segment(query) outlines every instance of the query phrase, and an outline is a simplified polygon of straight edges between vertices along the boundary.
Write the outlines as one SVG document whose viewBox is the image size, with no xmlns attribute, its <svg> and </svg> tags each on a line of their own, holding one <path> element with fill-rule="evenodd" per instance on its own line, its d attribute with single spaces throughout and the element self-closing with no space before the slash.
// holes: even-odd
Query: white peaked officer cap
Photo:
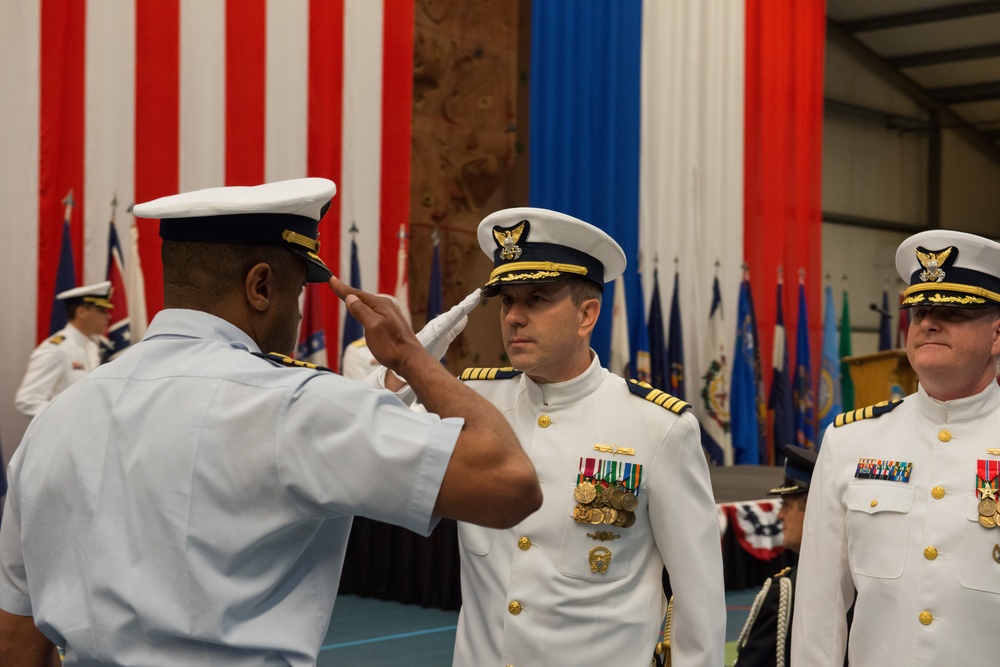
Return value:
<svg viewBox="0 0 1000 667">
<path fill-rule="evenodd" d="M 75 288 L 61 292 L 55 296 L 56 300 L 71 302 L 78 302 L 85 303 L 101 307 L 107 309 L 112 309 L 111 296 L 112 286 L 110 281 L 104 281 L 99 283 Z"/>
<path fill-rule="evenodd" d="M 489 215 L 479 224 L 477 234 L 481 249 L 495 264 L 482 293 L 488 297 L 495 296 L 503 285 L 549 283 L 571 275 L 589 279 L 603 289 L 604 283 L 613 281 L 623 273 L 626 266 L 625 254 L 616 241 L 601 229 L 569 215 L 546 209 L 523 207 L 501 210 Z"/>
<path fill-rule="evenodd" d="M 164 197 L 134 206 L 133 212 L 136 217 L 160 219 L 160 235 L 163 240 L 194 242 L 209 242 L 233 244 L 264 244 L 284 247 L 304 260 L 307 267 L 307 282 L 325 282 L 332 274 L 319 256 L 318 223 L 328 209 L 336 192 L 336 185 L 326 178 L 302 178 L 252 186 L 237 186 L 210 188 Z"/>
<path fill-rule="evenodd" d="M 981 308 L 991 304 L 1000 304 L 1000 243 L 972 234 L 946 230 L 928 230 L 909 237 L 897 249 L 895 263 L 898 274 L 909 285 L 905 290 L 901 308 L 920 306 L 946 306 L 968 308 Z"/>
</svg>

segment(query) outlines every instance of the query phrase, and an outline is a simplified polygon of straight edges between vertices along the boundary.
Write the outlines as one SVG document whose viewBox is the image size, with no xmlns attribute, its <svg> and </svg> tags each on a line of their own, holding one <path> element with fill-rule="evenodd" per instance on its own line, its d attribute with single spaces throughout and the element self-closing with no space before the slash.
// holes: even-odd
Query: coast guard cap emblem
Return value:
<svg viewBox="0 0 1000 667">
<path fill-rule="evenodd" d="M 505 260 L 516 260 L 521 256 L 522 250 L 518 245 L 523 234 L 526 240 L 530 225 L 527 220 L 522 220 L 519 224 L 511 228 L 504 228 L 497 226 L 493 228 L 493 234 L 500 250 L 500 257 Z"/>
<path fill-rule="evenodd" d="M 921 247 L 915 249 L 916 255 L 921 265 L 925 268 L 920 274 L 920 279 L 925 282 L 942 282 L 946 275 L 942 267 L 946 262 L 954 250 L 957 259 L 957 250 L 952 246 L 943 250 L 935 252 L 931 252 Z"/>
</svg>

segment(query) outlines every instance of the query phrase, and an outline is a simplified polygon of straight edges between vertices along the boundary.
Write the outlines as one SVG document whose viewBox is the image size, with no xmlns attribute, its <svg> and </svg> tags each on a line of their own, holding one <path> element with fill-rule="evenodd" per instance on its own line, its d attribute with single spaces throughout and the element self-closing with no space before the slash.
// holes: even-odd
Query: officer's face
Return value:
<svg viewBox="0 0 1000 667">
<path fill-rule="evenodd" d="M 108 309 L 98 306 L 90 304 L 84 304 L 77 309 L 74 324 L 81 332 L 88 336 L 97 336 L 105 333 L 110 323 L 111 315 Z"/>
<path fill-rule="evenodd" d="M 778 512 L 777 519 L 783 523 L 783 546 L 787 549 L 798 552 L 801 545 L 806 499 L 805 493 L 785 495 L 782 499 L 782 505 Z"/>
<path fill-rule="evenodd" d="M 504 286 L 499 293 L 502 337 L 505 349 L 513 367 L 523 371 L 536 382 L 545 383 L 566 381 L 581 374 L 590 363 L 589 337 L 596 315 L 590 311 L 598 301 L 591 299 L 575 305 L 572 296 L 572 288 L 566 280 L 545 284 Z"/>
<path fill-rule="evenodd" d="M 921 383 L 931 396 L 940 400 L 950 400 L 972 395 L 983 389 L 996 375 L 995 359 L 1000 353 L 1000 309 L 993 307 L 974 309 L 935 306 L 912 308 L 906 347 L 909 360 Z"/>
</svg>

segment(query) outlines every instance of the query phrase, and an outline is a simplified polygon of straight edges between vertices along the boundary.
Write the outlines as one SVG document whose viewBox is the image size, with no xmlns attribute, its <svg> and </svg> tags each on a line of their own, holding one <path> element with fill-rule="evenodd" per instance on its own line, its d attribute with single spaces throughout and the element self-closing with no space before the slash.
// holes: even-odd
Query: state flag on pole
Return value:
<svg viewBox="0 0 1000 667">
<path fill-rule="evenodd" d="M 66 306 L 62 301 L 56 300 L 54 296 L 77 286 L 72 243 L 70 227 L 71 227 L 72 211 L 75 205 L 72 189 L 63 200 L 64 208 L 63 234 L 59 260 L 56 276 L 55 288 L 50 319 L 49 335 L 52 335 L 66 326 L 67 322 Z"/>
<path fill-rule="evenodd" d="M 430 268 L 429 285 L 426 314 L 426 321 L 428 322 L 442 313 L 443 293 L 443 289 L 440 260 L 440 232 L 436 226 L 432 234 L 433 244 L 432 256 Z"/>
<path fill-rule="evenodd" d="M 666 371 L 669 382 L 668 393 L 686 401 L 685 363 L 684 359 L 683 332 L 679 301 L 679 272 L 675 270 L 675 281 L 671 304 L 670 319 L 666 352 L 667 356 Z"/>
<path fill-rule="evenodd" d="M 400 224 L 398 236 L 399 244 L 397 255 L 397 268 L 395 292 L 394 293 L 399 303 L 399 306 L 408 319 L 410 316 L 408 271 L 408 258 L 407 241 L 408 235 L 405 225 Z"/>
<path fill-rule="evenodd" d="M 730 428 L 729 384 L 727 374 L 727 363 L 724 343 L 725 335 L 720 286 L 717 275 L 713 282 L 713 295 L 709 318 L 708 335 L 698 397 L 692 403 L 701 425 L 702 445 L 710 459 L 716 465 L 733 465 L 733 453 Z"/>
<path fill-rule="evenodd" d="M 112 202 L 112 211 L 109 227 L 109 236 L 108 257 L 106 279 L 111 282 L 111 289 L 110 300 L 113 306 L 110 312 L 110 323 L 106 334 L 109 344 L 104 360 L 108 361 L 120 355 L 132 342 L 130 320 L 125 281 L 125 270 L 123 254 L 119 241 L 115 221 L 115 209 L 117 202 L 116 197 Z"/>
<path fill-rule="evenodd" d="M 840 325 L 839 346 L 839 354 L 841 361 L 841 392 L 842 410 L 846 412 L 855 409 L 854 392 L 854 387 L 850 372 L 849 365 L 843 360 L 852 356 L 852 349 L 850 315 L 846 285 L 846 275 L 845 277 L 845 286 L 843 290 L 843 301 Z"/>
<path fill-rule="evenodd" d="M 784 324 L 783 307 L 783 280 L 779 269 L 776 300 L 777 312 L 773 341 L 772 356 L 773 363 L 771 385 L 768 406 L 773 412 L 773 463 L 780 466 L 784 464 L 784 445 L 795 444 L 795 426 L 789 370 L 789 360 L 786 329 Z"/>
<path fill-rule="evenodd" d="M 796 368 L 793 390 L 793 395 L 795 422 L 795 444 L 808 450 L 816 450 L 815 421 L 815 404 L 812 383 L 807 311 L 804 282 L 804 270 L 800 270 L 799 293 L 799 307 L 797 327 Z"/>
<path fill-rule="evenodd" d="M 889 308 L 888 290 L 883 290 L 881 311 L 879 311 L 880 316 L 878 351 L 882 351 L 892 349 L 892 339 L 891 316 Z"/>
<path fill-rule="evenodd" d="M 326 367 L 328 363 L 326 343 L 326 333 L 323 326 L 322 303 L 318 291 L 329 287 L 324 283 L 308 283 L 304 289 L 302 310 L 303 316 L 300 327 L 300 335 L 296 350 L 296 356 L 298 360 Z"/>
<path fill-rule="evenodd" d="M 899 315 L 896 338 L 895 344 L 897 348 L 905 349 L 909 325 L 909 309 L 904 309 L 900 308 L 898 311 Z M 904 298 L 903 292 L 900 292 L 899 297 L 900 306 Z"/>
<path fill-rule="evenodd" d="M 631 359 L 628 326 L 628 320 L 624 280 L 623 276 L 619 276 L 614 282 L 614 289 L 612 309 L 611 338 L 610 353 L 608 367 L 612 372 L 626 378 L 630 377 L 630 363 Z"/>
<path fill-rule="evenodd" d="M 364 333 L 361 323 L 348 312 L 345 315 L 343 326 L 343 335 L 340 348 L 341 352 L 341 360 L 343 357 L 343 350 L 354 341 L 363 337 Z M 361 289 L 361 276 L 358 255 L 358 249 L 356 240 L 357 228 L 352 223 L 351 232 L 351 244 L 349 285 L 357 289 Z"/>
<path fill-rule="evenodd" d="M 125 261 L 125 288 L 130 324 L 131 339 L 136 342 L 141 341 L 145 334 L 148 322 L 146 303 L 146 292 L 144 276 L 141 265 L 139 249 L 139 232 L 138 227 L 133 219 L 130 229 L 130 240 L 128 248 L 128 254 Z"/>
<path fill-rule="evenodd" d="M 737 319 L 737 326 L 731 389 L 731 419 L 732 441 L 735 464 L 750 464 L 755 465 L 760 463 L 761 446 L 759 441 L 760 431 L 759 427 L 757 370 L 759 366 L 759 357 L 757 349 L 757 333 L 748 272 L 744 270 L 744 276 L 740 286 Z"/>
<path fill-rule="evenodd" d="M 822 436 L 826 429 L 842 411 L 841 386 L 840 375 L 839 342 L 832 286 L 829 281 L 825 287 L 824 320 L 822 347 L 822 362 L 818 391 L 819 407 L 819 435 Z"/>
<path fill-rule="evenodd" d="M 638 287 L 638 302 L 640 306 L 637 317 L 639 325 L 634 329 L 631 348 L 634 356 L 633 363 L 633 377 L 643 382 L 651 383 L 651 365 L 650 354 L 649 331 L 644 310 L 645 304 L 641 276 L 642 269 L 640 256 L 638 271 L 641 279 L 637 281 Z"/>
<path fill-rule="evenodd" d="M 648 330 L 650 366 L 650 378 L 649 382 L 652 386 L 665 391 L 669 391 L 669 368 L 667 364 L 667 354 L 659 287 L 658 274 L 658 268 L 654 268 L 654 284 L 650 307 Z"/>
</svg>

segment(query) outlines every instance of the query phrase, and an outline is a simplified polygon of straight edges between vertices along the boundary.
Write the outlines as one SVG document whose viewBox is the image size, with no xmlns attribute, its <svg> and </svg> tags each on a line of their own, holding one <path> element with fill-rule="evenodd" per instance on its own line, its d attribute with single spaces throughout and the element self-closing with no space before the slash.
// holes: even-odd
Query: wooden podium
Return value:
<svg viewBox="0 0 1000 667">
<path fill-rule="evenodd" d="M 901 349 L 891 349 L 867 355 L 847 357 L 842 360 L 848 365 L 854 386 L 855 408 L 862 408 L 882 401 L 903 397 L 917 391 L 917 377 L 909 363 L 905 350 Z"/>
</svg>

